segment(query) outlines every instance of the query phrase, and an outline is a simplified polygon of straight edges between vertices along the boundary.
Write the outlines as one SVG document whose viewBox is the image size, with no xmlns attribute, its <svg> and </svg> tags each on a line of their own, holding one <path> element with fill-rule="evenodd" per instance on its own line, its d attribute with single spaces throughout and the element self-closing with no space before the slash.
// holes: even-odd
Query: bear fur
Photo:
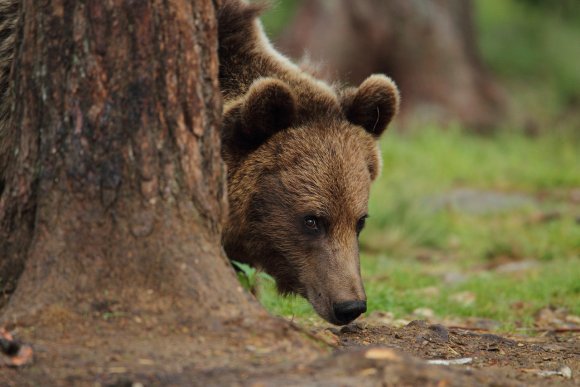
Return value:
<svg viewBox="0 0 580 387">
<path fill-rule="evenodd" d="M 275 278 L 279 292 L 286 294 L 299 294 L 307 299 L 321 317 L 334 324 L 347 324 L 366 310 L 366 298 L 360 273 L 358 237 L 367 216 L 369 191 L 372 182 L 380 172 L 381 160 L 377 141 L 399 109 L 399 94 L 395 82 L 383 75 L 372 75 L 357 88 L 337 89 L 309 75 L 272 48 L 258 19 L 261 6 L 237 0 L 225 0 L 218 11 L 219 58 L 220 62 L 219 77 L 224 103 L 222 130 L 222 154 L 228 170 L 229 217 L 224 227 L 223 244 L 229 258 L 261 268 Z"/>
</svg>

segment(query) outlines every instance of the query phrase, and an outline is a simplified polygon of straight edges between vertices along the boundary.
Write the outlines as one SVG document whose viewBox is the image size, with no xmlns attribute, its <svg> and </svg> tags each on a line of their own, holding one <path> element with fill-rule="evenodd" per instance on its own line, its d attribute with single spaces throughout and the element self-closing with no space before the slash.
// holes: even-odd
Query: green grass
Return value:
<svg viewBox="0 0 580 387">
<path fill-rule="evenodd" d="M 579 229 L 572 218 L 564 216 L 555 222 L 536 224 L 529 220 L 539 211 L 565 211 L 570 205 L 552 196 L 567 195 L 568 188 L 580 186 L 578 141 L 555 135 L 532 139 L 511 133 L 485 139 L 450 131 L 444 132 L 434 129 L 426 129 L 421 133 L 405 136 L 390 132 L 384 140 L 384 174 L 373 187 L 371 194 L 369 228 L 363 236 L 362 243 L 373 250 L 382 249 L 397 250 L 403 254 L 410 248 L 451 249 L 453 253 L 462 255 L 467 259 L 482 259 L 499 244 L 512 246 L 521 255 L 541 258 L 565 255 L 580 240 Z M 474 215 L 449 209 L 433 210 L 431 202 L 444 193 L 457 188 L 465 188 L 502 193 L 515 193 L 527 195 L 534 205 L 524 203 L 513 211 Z M 545 198 L 542 203 L 535 203 L 535 197 Z"/>
<path fill-rule="evenodd" d="M 421 264 L 412 261 L 404 263 L 391 260 L 385 257 L 365 257 L 364 273 L 380 271 L 389 274 L 379 282 L 367 273 L 367 286 L 370 310 L 388 310 L 402 317 L 410 314 L 417 308 L 424 307 L 432 309 L 438 317 L 476 317 L 493 319 L 503 324 L 504 328 L 518 325 L 529 326 L 536 311 L 549 305 L 565 307 L 573 314 L 580 315 L 580 266 L 573 260 L 566 259 L 538 264 L 520 272 L 502 273 L 486 270 L 465 271 L 465 278 L 458 284 L 445 284 L 440 276 L 444 273 L 432 270 L 437 266 Z M 453 296 L 467 291 L 475 296 L 473 304 L 465 305 L 455 300 Z M 438 289 L 435 295 L 427 296 L 423 290 L 428 287 Z M 515 312 L 513 305 L 522 304 Z M 443 266 L 449 268 L 454 266 Z"/>
<path fill-rule="evenodd" d="M 580 227 L 575 217 L 579 216 L 578 204 L 573 202 L 574 189 L 580 189 L 580 151 L 580 143 L 572 138 L 554 134 L 531 139 L 515 133 L 503 134 L 488 138 L 474 137 L 454 130 L 443 131 L 433 128 L 411 134 L 389 133 L 383 141 L 384 171 L 372 189 L 367 229 L 361 235 L 363 275 L 368 298 L 369 311 L 389 311 L 399 318 L 407 318 L 416 308 L 431 308 L 438 318 L 480 317 L 497 320 L 504 330 L 531 326 L 536 311 L 549 305 L 565 307 L 572 313 L 580 316 Z M 438 207 L 432 200 L 458 189 L 470 189 L 476 192 L 490 192 L 523 197 L 523 202 L 503 208 L 472 212 L 448 206 Z M 265 306 L 275 314 L 291 317 L 314 318 L 315 314 L 307 302 L 299 298 L 283 298 L 277 295 L 271 283 L 261 289 L 261 299 Z M 503 272 L 493 269 L 499 264 L 519 261 L 530 262 L 529 267 L 512 272 Z M 454 294 L 470 292 L 475 300 L 468 306 L 454 300 Z M 455 273 L 463 280 L 449 283 L 445 280 L 448 273 Z M 424 288 L 436 289 L 436 295 L 424 294 Z"/>
</svg>

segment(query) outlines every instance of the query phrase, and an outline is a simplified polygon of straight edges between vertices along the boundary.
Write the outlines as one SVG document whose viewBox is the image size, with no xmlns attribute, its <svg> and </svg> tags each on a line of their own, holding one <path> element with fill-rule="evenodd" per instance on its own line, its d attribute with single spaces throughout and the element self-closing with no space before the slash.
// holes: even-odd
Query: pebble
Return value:
<svg viewBox="0 0 580 387">
<path fill-rule="evenodd" d="M 427 360 L 428 365 L 429 364 L 436 365 L 459 365 L 468 364 L 472 362 L 473 358 L 469 357 L 468 358 L 450 359 L 449 360 L 445 359 L 437 359 Z"/>
<path fill-rule="evenodd" d="M 542 371 L 538 372 L 538 375 L 546 377 L 551 376 L 561 376 L 567 379 L 571 379 L 572 377 L 572 371 L 569 366 L 564 366 L 559 369 L 555 371 L 548 371 L 550 370 Z"/>
<path fill-rule="evenodd" d="M 344 326 L 340 329 L 340 333 L 344 334 L 345 333 L 357 333 L 362 331 L 363 330 L 361 326 L 355 323 Z"/>
<path fill-rule="evenodd" d="M 440 324 L 433 324 L 435 325 L 430 325 L 428 329 L 432 331 L 438 338 L 446 342 L 449 341 L 449 333 L 448 329 L 444 326 Z"/>
</svg>

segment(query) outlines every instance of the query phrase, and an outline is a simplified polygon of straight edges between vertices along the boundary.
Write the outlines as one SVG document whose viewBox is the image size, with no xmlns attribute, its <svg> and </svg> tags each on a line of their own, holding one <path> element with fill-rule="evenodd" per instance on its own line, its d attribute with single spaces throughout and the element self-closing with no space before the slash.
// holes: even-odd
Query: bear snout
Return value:
<svg viewBox="0 0 580 387">
<path fill-rule="evenodd" d="M 355 301 L 350 301 L 335 303 L 333 305 L 333 311 L 336 319 L 340 325 L 346 325 L 354 320 L 367 310 L 366 300 L 353 300 Z"/>
</svg>

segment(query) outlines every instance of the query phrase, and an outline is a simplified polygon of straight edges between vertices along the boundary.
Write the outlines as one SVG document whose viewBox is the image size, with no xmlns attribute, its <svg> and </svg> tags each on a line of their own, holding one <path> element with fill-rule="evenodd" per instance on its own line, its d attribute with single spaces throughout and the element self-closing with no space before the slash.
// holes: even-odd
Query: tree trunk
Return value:
<svg viewBox="0 0 580 387">
<path fill-rule="evenodd" d="M 113 303 L 125 311 L 152 312 L 169 319 L 223 318 L 259 312 L 255 302 L 238 289 L 239 284 L 220 246 L 220 225 L 226 213 L 225 183 L 219 143 L 220 99 L 218 86 L 217 35 L 214 2 L 182 0 L 140 2 L 120 0 L 102 1 L 46 0 L 41 8 L 36 0 L 23 0 L 13 78 L 16 103 L 12 123 L 3 142 L 16 144 L 16 152 L 0 176 L 3 180 L 0 201 L 0 246 L 2 287 L 9 289 L 18 283 L 0 317 L 5 322 L 25 319 L 56 308 L 72 314 L 87 314 L 94 306 Z"/>
<path fill-rule="evenodd" d="M 404 123 L 411 120 L 448 122 L 457 121 L 476 130 L 485 131 L 498 125 L 503 117 L 505 104 L 503 93 L 482 65 L 477 46 L 472 2 L 465 0 L 379 0 L 341 1 L 303 0 L 294 21 L 280 39 L 282 50 L 295 57 L 308 53 L 313 59 L 326 64 L 325 72 L 333 79 L 347 79 L 351 82 L 357 84 L 370 74 L 380 72 L 390 75 L 401 89 L 403 98 L 401 119 Z"/>
</svg>

